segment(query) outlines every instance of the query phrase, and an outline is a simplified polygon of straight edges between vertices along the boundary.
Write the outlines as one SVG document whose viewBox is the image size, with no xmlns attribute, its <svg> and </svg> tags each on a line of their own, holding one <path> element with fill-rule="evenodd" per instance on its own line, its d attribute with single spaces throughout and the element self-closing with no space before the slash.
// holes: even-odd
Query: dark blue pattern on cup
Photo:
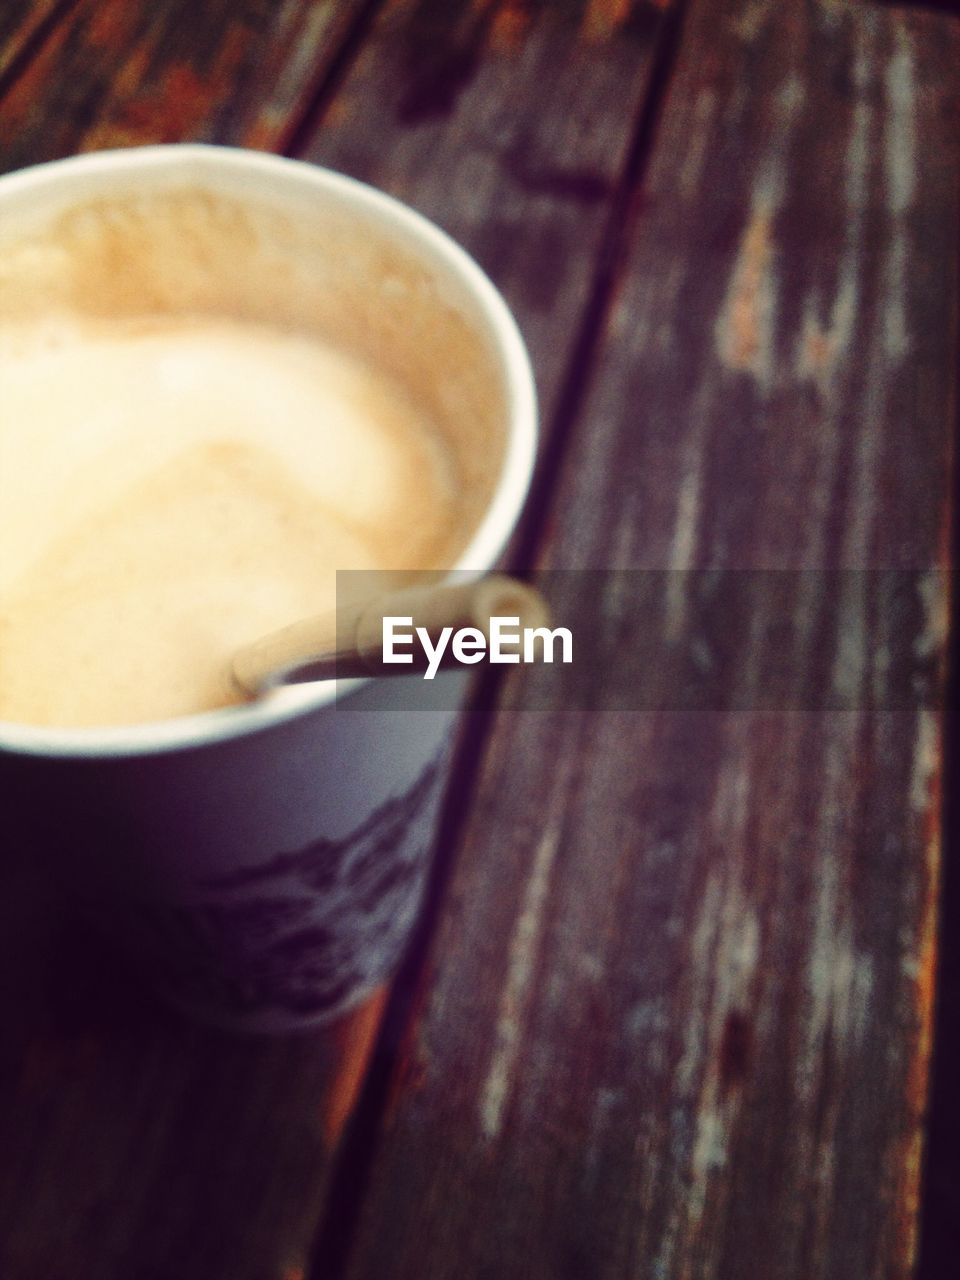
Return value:
<svg viewBox="0 0 960 1280">
<path fill-rule="evenodd" d="M 296 851 L 282 853 L 264 863 L 197 884 L 197 900 L 188 905 L 161 903 L 141 904 L 136 913 L 137 944 L 148 949 L 166 995 L 177 1004 L 234 1022 L 311 1020 L 337 1012 L 383 981 L 396 965 L 419 908 L 428 866 L 428 851 L 446 771 L 447 750 L 442 751 L 405 794 L 389 799 L 352 833 L 338 840 L 321 838 Z"/>
</svg>

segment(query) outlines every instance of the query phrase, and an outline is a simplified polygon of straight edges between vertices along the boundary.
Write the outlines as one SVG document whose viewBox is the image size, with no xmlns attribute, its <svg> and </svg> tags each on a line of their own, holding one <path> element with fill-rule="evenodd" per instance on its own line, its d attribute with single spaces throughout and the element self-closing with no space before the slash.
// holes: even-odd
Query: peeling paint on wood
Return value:
<svg viewBox="0 0 960 1280">
<path fill-rule="evenodd" d="M 795 651 L 777 650 L 775 618 L 759 608 L 730 639 L 744 711 L 594 714 L 577 732 L 558 685 L 549 712 L 510 715 L 492 742 L 410 1035 L 431 1062 L 419 1089 L 397 1099 L 380 1143 L 348 1271 L 349 1280 L 427 1272 L 434 1280 L 493 1271 L 505 1277 L 777 1277 L 907 1280 L 912 1264 L 930 1042 L 939 861 L 940 709 L 884 706 L 880 671 L 925 657 L 942 676 L 954 352 L 960 33 L 949 20 L 864 7 L 729 2 L 692 5 L 597 373 L 566 459 L 540 559 L 545 567 L 609 563 L 725 570 L 799 567 L 795 607 L 803 620 Z M 476 1117 L 511 965 L 495 943 L 518 928 L 539 847 L 530 829 L 546 802 L 565 738 L 580 760 L 537 933 L 537 967 L 512 1034 L 509 1110 L 499 1113 L 495 1162 Z M 761 709 L 764 663 L 777 653 L 815 687 L 847 691 L 854 710 Z M 694 641 L 695 597 L 679 572 L 641 623 Z M 871 567 L 917 571 L 905 614 L 894 614 Z M 617 662 L 628 662 L 629 601 L 602 601 Z M 890 301 L 898 297 L 911 357 L 892 360 Z M 837 599 L 821 591 L 816 574 L 841 566 L 851 570 Z"/>
<path fill-rule="evenodd" d="M 773 244 L 772 225 L 776 210 L 769 191 L 765 189 L 756 195 L 749 222 L 742 238 L 740 250 L 733 272 L 726 302 L 717 326 L 717 341 L 721 361 L 732 370 L 752 373 L 763 387 L 769 386 L 773 371 L 772 339 L 775 317 L 775 288 L 773 274 Z"/>
<path fill-rule="evenodd" d="M 119 0 L 79 0 L 0 103 L 0 168 L 7 169 L 88 150 L 163 142 L 202 141 L 277 147 L 302 109 L 361 0 L 334 6 L 327 3 L 265 5 L 258 0 L 232 4 L 216 0 L 200 9 L 185 0 L 166 0 L 150 5 Z"/>
<path fill-rule="evenodd" d="M 562 810 L 559 815 L 553 814 L 556 802 L 547 812 L 545 828 L 537 846 L 523 900 L 523 908 L 515 924 L 509 947 L 509 962 L 493 1041 L 491 1058 L 479 1105 L 481 1127 L 485 1136 L 492 1140 L 500 1136 L 512 1078 L 516 1065 L 530 985 L 533 979 L 542 918 L 550 886 L 551 875 L 560 841 Z"/>
<path fill-rule="evenodd" d="M 888 105 L 885 132 L 885 174 L 889 209 L 894 223 L 888 261 L 885 312 L 885 350 L 890 360 L 901 360 L 909 351 L 910 341 L 907 329 L 905 296 L 907 283 L 908 248 L 906 219 L 912 203 L 916 181 L 915 164 L 916 144 L 915 129 L 916 109 L 913 64 L 908 32 L 902 28 L 898 33 L 896 51 L 890 58 L 886 69 L 885 84 Z"/>
</svg>

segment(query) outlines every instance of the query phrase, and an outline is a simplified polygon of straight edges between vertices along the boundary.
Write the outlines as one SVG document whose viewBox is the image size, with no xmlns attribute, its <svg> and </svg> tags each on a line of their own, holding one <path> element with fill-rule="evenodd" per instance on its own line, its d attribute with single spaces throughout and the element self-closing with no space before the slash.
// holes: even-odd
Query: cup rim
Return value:
<svg viewBox="0 0 960 1280">
<path fill-rule="evenodd" d="M 493 567 L 504 549 L 528 493 L 536 455 L 537 433 L 537 395 L 531 361 L 518 327 L 502 295 L 473 257 L 434 222 L 394 197 L 366 183 L 311 162 L 241 148 L 199 143 L 152 145 L 94 152 L 39 164 L 0 176 L 0 201 L 35 187 L 39 189 L 77 176 L 135 172 L 142 169 L 197 170 L 197 176 L 225 171 L 255 172 L 345 201 L 399 231 L 422 253 L 465 285 L 505 378 L 508 430 L 504 461 L 494 494 L 470 541 L 450 572 L 483 572 Z M 358 679 L 290 687 L 257 702 L 136 725 L 96 728 L 49 728 L 0 720 L 0 752 L 57 757 L 136 756 L 190 749 L 246 736 L 332 705 L 370 681 Z"/>
</svg>

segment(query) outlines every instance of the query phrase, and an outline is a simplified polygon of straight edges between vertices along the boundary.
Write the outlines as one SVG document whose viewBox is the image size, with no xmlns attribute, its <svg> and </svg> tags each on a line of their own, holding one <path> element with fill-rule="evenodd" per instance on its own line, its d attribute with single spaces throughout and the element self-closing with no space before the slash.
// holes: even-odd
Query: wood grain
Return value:
<svg viewBox="0 0 960 1280">
<path fill-rule="evenodd" d="M 635 121 L 646 98 L 661 30 L 660 6 L 402 3 L 389 6 L 318 122 L 308 109 L 335 57 L 321 27 L 335 6 L 208 5 L 84 3 L 0 105 L 5 167 L 99 146 L 193 138 L 287 146 L 311 124 L 307 152 L 402 194 L 461 234 L 498 274 L 535 342 L 543 397 L 553 406 L 619 210 L 620 187 Z M 333 1153 L 353 1110 L 372 1050 L 381 1006 L 369 1006 L 332 1033 L 279 1044 L 237 1042 L 180 1024 L 150 1008 L 131 1020 L 131 994 L 108 995 L 114 976 L 107 970 L 81 982 L 70 1014 L 36 1022 L 11 1019 L 2 1132 L 7 1178 L 0 1227 L 0 1271 L 14 1280 L 53 1275 L 69 1264 L 71 1280 L 225 1275 L 238 1280 L 300 1275 L 328 1187 Z M 315 14 L 314 46 L 297 43 L 295 15 Z M 278 82 L 264 71 L 272 58 L 286 67 Z M 49 997 L 39 990 L 34 1005 L 48 1011 Z M 21 956 L 8 971 L 29 969 Z"/>
<path fill-rule="evenodd" d="M 41 968 L 24 980 L 24 955 L 20 950 L 19 1008 L 4 998 L 5 1037 L 0 1066 L 4 1102 L 0 1115 L 0 1267 L 10 1278 L 136 1276 L 145 1280 L 167 1280 L 174 1276 L 302 1277 L 305 1243 L 312 1236 L 332 1147 L 349 1112 L 380 1016 L 383 994 L 329 1030 L 298 1037 L 245 1039 L 190 1026 L 156 1007 L 134 976 L 116 972 L 116 957 L 99 954 L 89 939 L 68 935 L 42 957 Z M 25 994 L 33 1005 L 22 1013 Z"/>
<path fill-rule="evenodd" d="M 562 382 L 576 344 L 577 328 L 609 249 L 620 212 L 618 194 L 640 108 L 649 88 L 667 5 L 643 2 L 480 3 L 440 0 L 391 0 L 317 133 L 304 144 L 304 156 L 372 183 L 411 204 L 450 232 L 495 279 L 514 311 L 532 354 L 541 400 L 544 433 L 550 431 Z"/>
<path fill-rule="evenodd" d="M 29 58 L 32 49 L 43 41 L 45 35 L 68 13 L 70 8 L 78 0 L 8 0 L 0 13 L 0 85 L 5 77 L 12 74 L 18 60 Z"/>
<path fill-rule="evenodd" d="M 18 78 L 0 104 L 0 169 L 11 169 L 80 152 L 162 142 L 201 141 L 279 149 L 321 85 L 351 27 L 366 5 L 360 0 L 325 1 L 265 0 L 159 0 L 151 4 L 121 0 L 81 0 Z"/>
<path fill-rule="evenodd" d="M 611 307 L 599 367 L 563 467 L 539 559 L 544 567 L 644 566 L 677 570 L 652 622 L 696 641 L 687 568 L 896 568 L 918 571 L 914 604 L 902 619 L 885 610 L 866 573 L 849 575 L 859 625 L 841 632 L 836 608 L 807 609 L 807 636 L 788 657 L 803 680 L 844 684 L 854 672 L 857 711 L 570 712 L 554 669 L 529 674 L 552 711 L 501 714 L 418 995 L 420 1010 L 397 1062 L 346 1271 L 351 1278 L 540 1277 L 906 1278 L 911 1273 L 930 1047 L 940 846 L 940 714 L 884 704 L 873 679 L 884 663 L 943 656 L 946 580 L 918 572 L 947 563 L 957 301 L 958 26 L 936 15 L 826 4 L 725 3 L 693 5 L 647 176 L 637 198 L 631 257 Z M 733 676 L 749 694 L 777 637 L 759 613 L 730 642 L 743 654 Z M 630 626 L 630 601 L 600 601 L 615 660 Z M 331 1223 L 317 1256 L 317 1277 L 350 1234 Z"/>
</svg>

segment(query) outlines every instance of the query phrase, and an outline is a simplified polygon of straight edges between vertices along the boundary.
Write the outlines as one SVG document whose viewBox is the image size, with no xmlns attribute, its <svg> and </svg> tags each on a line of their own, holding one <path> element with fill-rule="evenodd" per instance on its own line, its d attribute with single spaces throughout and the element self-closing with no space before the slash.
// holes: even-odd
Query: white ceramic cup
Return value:
<svg viewBox="0 0 960 1280">
<path fill-rule="evenodd" d="M 303 686 L 259 703 L 148 725 L 100 730 L 52 729 L 0 723 L 0 789 L 19 806 L 25 836 L 115 935 L 144 954 L 163 994 L 205 1020 L 240 1029 L 279 1031 L 323 1022 L 358 1001 L 391 975 L 421 904 L 433 831 L 456 714 L 438 679 L 434 706 L 411 711 L 400 706 L 392 680 Z M 294 230 L 326 215 L 353 228 L 358 255 L 357 290 L 398 290 L 396 280 L 376 279 L 385 244 L 417 270 L 403 302 L 410 309 L 440 307 L 479 336 L 505 417 L 503 459 L 491 494 L 454 569 L 483 571 L 496 564 L 525 501 L 535 454 L 537 404 L 530 364 L 516 325 L 498 292 L 472 259 L 435 226 L 402 204 L 369 187 L 312 165 L 241 150 L 188 145 L 98 153 L 23 170 L 0 178 L 0 225 L 28 231 L 87 201 L 189 186 L 274 207 Z M 382 247 L 373 257 L 362 249 L 367 237 Z M 335 239 L 330 252 L 351 252 Z M 459 371 L 447 369 L 453 387 Z"/>
</svg>

